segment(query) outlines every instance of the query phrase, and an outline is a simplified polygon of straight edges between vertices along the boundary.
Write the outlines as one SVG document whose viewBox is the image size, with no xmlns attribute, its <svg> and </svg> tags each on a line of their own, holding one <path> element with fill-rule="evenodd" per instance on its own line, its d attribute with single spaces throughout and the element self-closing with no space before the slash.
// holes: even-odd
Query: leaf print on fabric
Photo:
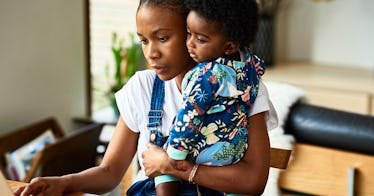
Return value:
<svg viewBox="0 0 374 196">
<path fill-rule="evenodd" d="M 213 67 L 212 72 L 212 73 L 218 81 L 226 80 L 228 76 L 233 74 L 236 75 L 234 71 L 230 68 L 226 66 L 219 64 L 217 64 Z"/>
<path fill-rule="evenodd" d="M 234 129 L 229 135 L 229 139 L 232 140 L 235 136 L 238 131 L 238 129 Z"/>
<path fill-rule="evenodd" d="M 222 154 L 222 150 L 225 149 L 229 148 L 230 144 L 231 143 L 225 142 L 218 142 L 204 150 L 198 155 L 196 159 L 196 163 L 207 165 L 217 166 L 228 165 L 232 163 L 232 156 L 223 158 L 220 157 L 218 158 L 214 156 L 216 155 L 220 156 L 218 155 Z"/>
<path fill-rule="evenodd" d="M 208 79 L 208 81 L 212 84 L 217 84 L 218 82 L 217 78 L 213 75 L 211 75 Z"/>
<path fill-rule="evenodd" d="M 217 94 L 224 97 L 233 97 L 233 98 L 237 97 L 243 93 L 243 92 L 237 89 L 236 83 L 226 82 L 226 85 L 221 85 L 217 91 Z"/>
<path fill-rule="evenodd" d="M 213 106 L 212 106 L 208 109 L 206 113 L 209 114 L 221 112 L 225 110 L 227 108 L 223 105 L 215 105 Z"/>
<path fill-rule="evenodd" d="M 204 127 L 201 128 L 201 132 L 206 138 L 206 142 L 208 145 L 213 144 L 219 141 L 219 139 L 214 133 L 217 129 L 218 131 L 218 126 L 214 123 L 210 123 L 208 126 Z"/>
<path fill-rule="evenodd" d="M 246 75 L 242 70 L 238 70 L 237 73 L 237 80 L 245 80 L 243 79 L 247 76 Z"/>
<path fill-rule="evenodd" d="M 243 93 L 242 91 L 238 90 L 237 83 L 236 72 L 231 68 L 227 66 L 220 64 L 216 64 L 212 71 L 213 75 L 218 79 L 219 86 L 216 93 L 219 96 L 227 97 L 231 97 L 235 98 Z"/>
<path fill-rule="evenodd" d="M 242 69 L 245 65 L 243 62 L 239 61 L 234 61 L 233 66 L 235 69 Z"/>
<path fill-rule="evenodd" d="M 206 64 L 202 69 L 202 73 L 205 74 L 210 68 L 211 70 L 212 64 L 212 62 L 210 62 Z"/>
<path fill-rule="evenodd" d="M 204 114 L 205 111 L 200 107 L 199 106 L 198 104 L 193 104 L 194 110 L 200 115 Z"/>
<path fill-rule="evenodd" d="M 248 86 L 247 88 L 241 96 L 242 100 L 242 101 L 247 102 L 249 102 L 250 98 L 250 96 L 251 86 Z"/>
<path fill-rule="evenodd" d="M 226 145 L 222 146 L 221 150 L 215 154 L 213 156 L 214 159 L 217 160 L 221 161 L 226 160 L 230 160 L 231 164 L 233 162 L 231 161 L 233 157 L 233 156 L 235 153 L 234 145 L 233 144 L 229 144 L 229 145 Z M 226 143 L 228 144 L 227 142 Z"/>
<path fill-rule="evenodd" d="M 258 74 L 259 75 L 263 75 L 264 74 L 264 70 L 262 66 L 261 67 L 261 62 L 256 62 L 258 63 L 254 64 L 256 70 Z"/>
<path fill-rule="evenodd" d="M 188 123 L 191 119 L 192 118 L 188 115 L 186 114 L 184 115 L 183 116 L 183 123 Z"/>
</svg>

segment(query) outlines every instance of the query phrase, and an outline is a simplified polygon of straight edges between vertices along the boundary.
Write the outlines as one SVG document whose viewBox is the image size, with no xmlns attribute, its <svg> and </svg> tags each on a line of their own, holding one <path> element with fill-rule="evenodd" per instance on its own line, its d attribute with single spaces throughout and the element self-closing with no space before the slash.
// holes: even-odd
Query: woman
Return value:
<svg viewBox="0 0 374 196">
<path fill-rule="evenodd" d="M 163 123 L 162 131 L 167 131 L 178 108 L 182 99 L 180 91 L 181 82 L 185 73 L 195 65 L 189 55 L 185 45 L 186 37 L 186 21 L 187 11 L 179 0 L 141 0 L 136 15 L 137 33 L 142 43 L 142 48 L 149 65 L 153 69 L 139 72 L 115 95 L 121 115 L 116 126 L 116 130 L 108 147 L 102 162 L 99 166 L 91 168 L 81 172 L 58 177 L 45 177 L 33 179 L 28 186 L 17 189 L 16 195 L 27 196 L 31 194 L 54 195 L 76 191 L 98 194 L 108 192 L 117 186 L 131 162 L 134 155 L 138 151 L 139 160 L 143 163 L 146 169 L 141 169 L 136 180 L 145 179 L 144 170 L 148 176 L 152 177 L 161 173 L 173 175 L 186 181 L 194 165 L 186 161 L 182 161 L 173 166 L 168 162 L 166 153 L 158 147 L 147 144 L 149 140 L 149 132 L 147 128 L 149 106 L 154 78 L 156 74 L 165 82 L 165 99 Z M 266 113 L 269 109 L 268 99 L 264 94 L 260 100 L 261 89 L 266 94 L 265 88 L 261 86 L 258 98 L 262 103 L 256 105 L 261 105 L 256 113 L 249 118 L 251 125 L 248 135 L 250 139 L 248 150 L 242 160 L 238 164 L 221 167 L 212 167 L 202 166 L 195 174 L 194 181 L 198 184 L 215 190 L 233 193 L 260 194 L 265 186 L 269 169 L 269 144 L 265 120 Z M 145 159 L 142 161 L 142 153 Z"/>
</svg>

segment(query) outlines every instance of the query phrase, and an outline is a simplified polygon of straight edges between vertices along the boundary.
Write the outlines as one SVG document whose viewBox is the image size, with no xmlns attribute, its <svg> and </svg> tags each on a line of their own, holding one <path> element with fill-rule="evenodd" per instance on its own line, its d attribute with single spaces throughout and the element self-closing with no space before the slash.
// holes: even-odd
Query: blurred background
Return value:
<svg viewBox="0 0 374 196">
<path fill-rule="evenodd" d="M 126 66 L 129 51 L 124 50 L 134 46 L 130 35 L 136 32 L 135 25 L 135 13 L 138 0 L 40 0 L 29 1 L 11 0 L 0 0 L 0 87 L 1 91 L 0 102 L 0 134 L 48 116 L 56 116 L 65 130 L 73 130 L 75 125 L 73 118 L 90 118 L 97 112 L 107 111 L 110 104 L 109 96 L 115 77 L 115 67 L 117 63 L 112 48 L 122 48 L 120 66 Z M 309 0 L 280 0 L 270 16 L 272 23 L 270 34 L 272 42 L 266 47 L 271 49 L 271 57 L 265 79 L 288 82 L 306 89 L 316 102 L 333 107 L 338 99 L 344 99 L 345 94 L 349 105 L 345 108 L 357 105 L 361 107 L 354 111 L 373 115 L 374 75 L 374 19 L 374 0 L 331 0 L 327 1 Z M 320 96 L 332 93 L 329 103 L 321 103 Z M 144 69 L 144 61 L 140 61 L 139 69 Z M 113 42 L 113 33 L 117 34 L 117 42 Z"/>
</svg>

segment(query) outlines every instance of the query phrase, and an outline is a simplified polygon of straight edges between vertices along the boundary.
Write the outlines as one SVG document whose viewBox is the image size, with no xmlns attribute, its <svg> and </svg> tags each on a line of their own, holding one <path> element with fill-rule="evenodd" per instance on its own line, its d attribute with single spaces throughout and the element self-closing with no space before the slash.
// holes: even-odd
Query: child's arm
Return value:
<svg viewBox="0 0 374 196">
<path fill-rule="evenodd" d="M 211 85 L 208 80 L 201 75 L 198 79 L 194 80 L 188 84 L 185 84 L 186 88 L 185 88 L 183 93 L 184 97 L 183 98 L 182 109 L 179 110 L 176 116 L 176 121 L 169 134 L 167 153 L 172 160 L 185 160 L 189 150 L 190 146 L 194 145 L 196 136 L 199 130 L 199 125 L 202 121 L 202 118 L 209 106 L 213 98 L 213 95 L 211 91 Z M 155 186 L 157 187 L 163 183 L 175 181 L 180 181 L 179 179 L 173 176 L 169 175 L 161 175 L 155 177 Z"/>
<path fill-rule="evenodd" d="M 196 138 L 200 130 L 200 126 L 203 121 L 204 116 L 211 105 L 213 98 L 213 90 L 214 86 L 210 83 L 206 75 L 203 75 L 193 81 L 193 83 L 188 84 L 183 97 L 182 109 L 179 110 L 176 117 L 176 121 L 174 125 L 170 131 L 167 152 L 170 158 L 174 160 L 184 160 L 189 152 L 190 147 L 194 145 L 196 141 Z"/>
</svg>

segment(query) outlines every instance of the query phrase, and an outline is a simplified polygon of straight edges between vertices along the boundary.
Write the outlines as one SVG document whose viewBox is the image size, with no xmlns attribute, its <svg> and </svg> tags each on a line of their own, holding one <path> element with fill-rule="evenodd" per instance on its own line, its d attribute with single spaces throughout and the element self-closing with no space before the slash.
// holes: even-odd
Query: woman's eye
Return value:
<svg viewBox="0 0 374 196">
<path fill-rule="evenodd" d="M 139 40 L 141 44 L 146 44 L 147 42 L 147 40 L 145 39 L 141 39 Z"/>
</svg>

